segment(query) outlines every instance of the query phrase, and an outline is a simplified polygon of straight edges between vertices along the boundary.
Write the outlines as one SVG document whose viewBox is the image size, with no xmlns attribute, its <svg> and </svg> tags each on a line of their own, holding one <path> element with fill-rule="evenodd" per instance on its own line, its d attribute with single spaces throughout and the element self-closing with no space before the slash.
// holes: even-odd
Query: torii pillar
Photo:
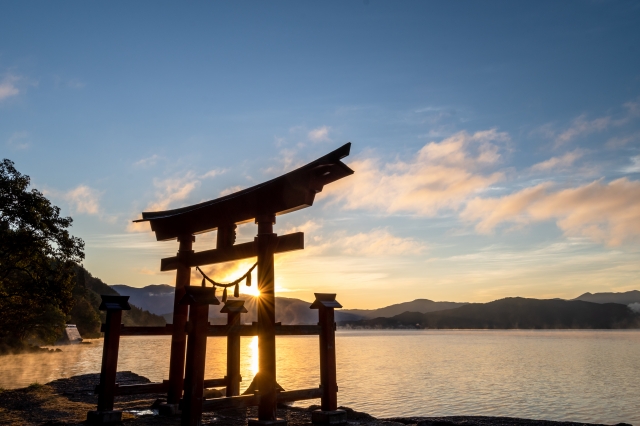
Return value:
<svg viewBox="0 0 640 426">
<path fill-rule="evenodd" d="M 258 411 L 258 420 L 249 420 L 249 425 L 256 425 L 280 423 L 276 416 L 277 402 L 275 327 L 275 296 L 274 285 L 275 281 L 274 264 L 274 255 L 277 242 L 277 236 L 273 231 L 273 225 L 275 221 L 275 215 L 263 215 L 256 218 L 258 226 L 258 234 L 255 239 L 258 251 L 258 288 L 260 293 L 257 304 L 258 312 L 259 376 L 259 380 L 257 384 L 260 399 Z M 284 420 L 280 421 L 285 424 Z"/>
</svg>

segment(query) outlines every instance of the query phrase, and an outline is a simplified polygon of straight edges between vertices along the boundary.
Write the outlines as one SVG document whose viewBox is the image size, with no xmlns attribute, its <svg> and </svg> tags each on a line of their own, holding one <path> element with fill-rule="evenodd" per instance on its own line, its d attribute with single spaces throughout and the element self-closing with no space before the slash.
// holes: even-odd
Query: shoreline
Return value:
<svg viewBox="0 0 640 426">
<path fill-rule="evenodd" d="M 0 424 L 17 425 L 72 425 L 85 424 L 87 411 L 96 409 L 97 397 L 93 391 L 99 380 L 99 374 L 95 373 L 55 380 L 46 384 L 33 384 L 23 388 L 0 391 Z M 603 425 L 601 424 L 527 419 L 506 417 L 470 416 L 424 417 L 411 416 L 407 417 L 376 418 L 366 413 L 358 412 L 346 407 L 339 407 L 347 412 L 349 425 L 396 426 L 445 426 L 454 425 L 477 426 L 537 425 L 562 426 Z M 153 407 L 163 398 L 164 394 L 143 394 L 117 397 L 114 409 L 123 410 L 123 420 L 121 424 L 133 426 L 144 425 L 180 425 L 180 418 L 159 416 Z M 248 418 L 256 417 L 256 407 L 244 409 L 230 409 L 204 413 L 202 424 L 213 424 L 223 426 L 246 426 Z M 280 405 L 278 409 L 278 416 L 286 419 L 291 426 L 311 425 L 311 411 L 320 407 L 313 405 L 306 408 Z M 140 383 L 150 383 L 149 379 L 131 372 L 118 372 L 118 382 L 127 384 Z M 629 425 L 625 423 L 616 423 L 617 426 Z"/>
</svg>

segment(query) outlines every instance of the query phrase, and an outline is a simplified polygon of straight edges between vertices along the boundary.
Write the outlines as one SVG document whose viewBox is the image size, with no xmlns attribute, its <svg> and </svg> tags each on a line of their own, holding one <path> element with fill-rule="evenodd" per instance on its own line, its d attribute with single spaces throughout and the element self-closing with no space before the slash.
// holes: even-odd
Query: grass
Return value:
<svg viewBox="0 0 640 426">
<path fill-rule="evenodd" d="M 28 385 L 28 389 L 33 390 L 38 390 L 44 387 L 45 386 L 41 384 L 36 381 Z"/>
</svg>

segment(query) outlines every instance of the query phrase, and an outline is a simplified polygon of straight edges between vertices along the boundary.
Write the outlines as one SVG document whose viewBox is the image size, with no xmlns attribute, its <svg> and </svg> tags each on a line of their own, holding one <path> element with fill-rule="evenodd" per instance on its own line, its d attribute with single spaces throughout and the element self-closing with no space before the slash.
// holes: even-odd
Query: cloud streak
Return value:
<svg viewBox="0 0 640 426">
<path fill-rule="evenodd" d="M 579 137 L 603 131 L 611 127 L 616 127 L 624 125 L 630 122 L 631 120 L 640 116 L 640 104 L 637 102 L 626 102 L 623 106 L 626 110 L 625 114 L 621 117 L 615 120 L 611 115 L 599 117 L 591 120 L 587 119 L 585 113 L 574 119 L 569 127 L 555 136 L 555 140 L 556 146 L 560 146 L 573 140 Z M 611 144 L 621 143 L 624 145 L 625 141 L 615 141 Z M 551 136 L 555 133 L 551 131 Z"/>
<path fill-rule="evenodd" d="M 531 170 L 535 172 L 544 172 L 556 169 L 563 169 L 572 166 L 575 161 L 583 156 L 582 150 L 577 149 L 558 157 L 553 157 L 545 161 L 538 163 L 531 167 Z"/>
<path fill-rule="evenodd" d="M 499 225 L 506 222 L 522 225 L 543 221 L 554 220 L 566 236 L 576 236 L 587 237 L 594 241 L 604 243 L 609 246 L 617 246 L 623 243 L 640 239 L 640 182 L 622 178 L 608 183 L 598 180 L 578 187 L 559 190 L 554 190 L 552 183 L 543 183 L 500 198 L 475 198 L 468 203 L 461 215 L 462 219 L 476 224 L 475 229 L 482 234 L 490 233 Z"/>
<path fill-rule="evenodd" d="M 14 132 L 7 140 L 6 144 L 10 149 L 15 150 L 24 150 L 30 148 L 29 133 L 24 131 L 19 132 Z"/>
<path fill-rule="evenodd" d="M 65 193 L 64 196 L 65 200 L 71 205 L 73 210 L 78 213 L 83 213 L 91 215 L 96 215 L 100 213 L 99 200 L 99 192 L 85 185 L 79 185 L 79 186 Z"/>
<path fill-rule="evenodd" d="M 311 141 L 316 142 L 323 142 L 330 141 L 330 140 L 328 136 L 330 129 L 330 127 L 326 126 L 320 126 L 322 127 L 315 128 L 308 132 L 308 137 Z"/>
<path fill-rule="evenodd" d="M 17 83 L 23 78 L 10 74 L 6 74 L 0 82 L 0 101 L 2 101 L 13 96 L 17 96 L 20 92 L 20 90 L 17 86 Z"/>
<path fill-rule="evenodd" d="M 443 210 L 457 211 L 472 196 L 486 189 L 505 178 L 503 173 L 486 171 L 501 161 L 500 145 L 509 141 L 507 134 L 492 129 L 471 134 L 464 132 L 460 132 L 440 142 L 427 143 L 410 161 L 399 161 L 384 163 L 377 158 L 369 157 L 349 164 L 356 172 L 352 177 L 338 182 L 332 190 L 332 197 L 347 209 L 365 209 L 392 214 L 401 212 L 431 217 Z"/>
</svg>

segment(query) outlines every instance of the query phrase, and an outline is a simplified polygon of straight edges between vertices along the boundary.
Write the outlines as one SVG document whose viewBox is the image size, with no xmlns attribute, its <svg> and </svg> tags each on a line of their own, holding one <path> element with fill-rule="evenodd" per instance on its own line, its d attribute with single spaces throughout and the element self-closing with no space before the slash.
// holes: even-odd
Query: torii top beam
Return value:
<svg viewBox="0 0 640 426">
<path fill-rule="evenodd" d="M 213 200 L 182 208 L 156 212 L 142 212 L 142 218 L 134 222 L 149 221 L 158 241 L 174 239 L 183 236 L 197 234 L 215 230 L 219 227 L 248 222 L 259 216 L 270 215 L 279 215 L 298 210 L 312 205 L 316 194 L 322 191 L 323 186 L 355 173 L 340 160 L 349 155 L 351 143 L 348 143 L 318 159 L 284 175 L 241 191 Z"/>
</svg>

